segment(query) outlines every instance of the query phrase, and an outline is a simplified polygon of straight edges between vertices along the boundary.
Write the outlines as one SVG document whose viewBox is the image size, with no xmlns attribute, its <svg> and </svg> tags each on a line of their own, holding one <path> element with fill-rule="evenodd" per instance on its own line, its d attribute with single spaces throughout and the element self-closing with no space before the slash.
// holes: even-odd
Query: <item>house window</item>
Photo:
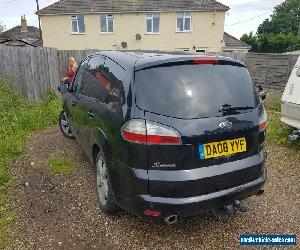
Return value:
<svg viewBox="0 0 300 250">
<path fill-rule="evenodd" d="M 188 48 L 177 48 L 176 51 L 179 52 L 190 52 L 190 49 Z"/>
<path fill-rule="evenodd" d="M 197 48 L 196 47 L 195 52 L 200 53 L 206 53 L 206 48 Z"/>
<path fill-rule="evenodd" d="M 160 18 L 160 14 L 158 13 L 154 13 L 156 14 L 147 14 L 146 17 L 146 25 L 147 33 L 159 33 Z"/>
<path fill-rule="evenodd" d="M 73 15 L 72 17 L 71 15 L 72 29 L 72 33 L 76 34 L 80 34 L 85 33 L 85 29 L 84 16 L 82 15 Z"/>
<path fill-rule="evenodd" d="M 177 15 L 177 32 L 190 32 L 191 30 L 191 12 L 178 12 Z"/>
<path fill-rule="evenodd" d="M 114 31 L 114 16 L 109 14 L 104 14 L 100 15 L 100 29 L 101 33 L 113 33 Z"/>
</svg>

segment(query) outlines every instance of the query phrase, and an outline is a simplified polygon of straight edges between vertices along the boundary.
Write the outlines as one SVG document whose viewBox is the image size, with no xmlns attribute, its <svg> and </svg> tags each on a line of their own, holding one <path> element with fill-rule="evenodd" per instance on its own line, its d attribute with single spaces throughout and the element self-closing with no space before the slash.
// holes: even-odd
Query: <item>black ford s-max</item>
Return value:
<svg viewBox="0 0 300 250">
<path fill-rule="evenodd" d="M 245 210 L 242 200 L 253 195 L 261 195 L 266 178 L 264 142 L 267 116 L 261 98 L 244 64 L 233 59 L 208 55 L 193 55 L 165 53 L 129 52 L 106 51 L 91 55 L 83 60 L 71 85 L 62 85 L 58 88 L 63 94 L 64 104 L 60 117 L 60 126 L 64 135 L 69 138 L 76 138 L 96 169 L 97 194 L 100 207 L 104 212 L 114 212 L 118 206 L 138 216 L 146 218 L 161 218 L 170 224 L 177 221 L 177 216 L 195 215 L 203 211 L 210 211 L 218 215 L 230 213 L 237 210 Z"/>
</svg>

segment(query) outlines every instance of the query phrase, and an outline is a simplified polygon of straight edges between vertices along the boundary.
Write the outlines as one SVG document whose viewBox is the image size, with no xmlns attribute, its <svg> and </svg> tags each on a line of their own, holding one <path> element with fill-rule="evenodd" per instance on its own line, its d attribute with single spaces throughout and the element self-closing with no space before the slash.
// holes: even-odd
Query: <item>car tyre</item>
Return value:
<svg viewBox="0 0 300 250">
<path fill-rule="evenodd" d="M 69 139 L 75 139 L 75 137 L 72 131 L 67 118 L 66 112 L 63 110 L 62 110 L 59 116 L 59 123 L 60 129 L 62 133 L 64 136 L 65 137 Z"/>
<path fill-rule="evenodd" d="M 97 155 L 95 163 L 96 171 L 96 184 L 97 196 L 99 207 L 103 212 L 108 213 L 113 213 L 117 211 L 117 205 L 116 205 L 113 193 L 110 179 L 108 174 L 107 163 L 103 152 L 101 150 Z"/>
</svg>

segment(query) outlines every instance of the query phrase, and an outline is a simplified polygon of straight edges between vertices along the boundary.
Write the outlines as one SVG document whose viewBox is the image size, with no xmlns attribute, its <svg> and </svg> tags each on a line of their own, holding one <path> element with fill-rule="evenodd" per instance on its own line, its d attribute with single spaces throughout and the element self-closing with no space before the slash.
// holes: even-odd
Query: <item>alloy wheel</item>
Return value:
<svg viewBox="0 0 300 250">
<path fill-rule="evenodd" d="M 104 160 L 101 155 L 98 159 L 96 166 L 97 166 L 97 185 L 99 200 L 101 204 L 101 205 L 105 206 L 107 202 L 108 194 L 108 175 L 106 165 Z"/>
</svg>

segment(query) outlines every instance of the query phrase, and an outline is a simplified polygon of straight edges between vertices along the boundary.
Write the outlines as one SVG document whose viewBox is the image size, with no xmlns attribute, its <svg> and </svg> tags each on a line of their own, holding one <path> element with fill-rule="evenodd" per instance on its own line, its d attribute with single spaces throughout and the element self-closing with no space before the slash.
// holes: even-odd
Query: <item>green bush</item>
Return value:
<svg viewBox="0 0 300 250">
<path fill-rule="evenodd" d="M 281 119 L 281 113 L 277 111 L 273 110 L 268 110 L 268 115 L 267 136 L 267 141 L 275 141 L 281 145 L 282 146 L 287 147 L 294 150 L 299 156 L 300 154 L 300 141 L 291 143 L 288 140 L 289 135 L 291 135 L 294 129 L 291 127 L 281 122 L 280 117 Z"/>
<path fill-rule="evenodd" d="M 272 111 L 281 112 L 281 96 L 277 96 L 270 99 L 272 100 L 269 100 L 269 98 L 267 98 L 264 104 L 265 104 L 265 108 L 268 110 Z"/>
<path fill-rule="evenodd" d="M 47 97 L 36 103 L 27 101 L 15 92 L 7 79 L 0 78 L 0 249 L 6 248 L 10 244 L 11 240 L 8 233 L 10 225 L 12 221 L 13 215 L 7 208 L 8 198 L 6 194 L 10 176 L 8 169 L 8 165 L 20 155 L 24 151 L 27 139 L 30 134 L 35 131 L 40 130 L 53 125 L 57 123 L 59 112 L 61 109 L 61 98 L 57 96 L 54 92 L 50 91 Z"/>
<path fill-rule="evenodd" d="M 19 95 L 15 93 L 10 83 L 6 80 L 0 78 L 0 186 L 5 185 L 9 180 L 7 171 L 6 170 L 7 164 L 13 160 L 23 152 L 27 138 L 32 132 L 46 128 L 57 123 L 59 112 L 61 108 L 61 99 L 54 93 L 50 91 L 47 97 L 36 103 L 27 101 Z"/>
</svg>

